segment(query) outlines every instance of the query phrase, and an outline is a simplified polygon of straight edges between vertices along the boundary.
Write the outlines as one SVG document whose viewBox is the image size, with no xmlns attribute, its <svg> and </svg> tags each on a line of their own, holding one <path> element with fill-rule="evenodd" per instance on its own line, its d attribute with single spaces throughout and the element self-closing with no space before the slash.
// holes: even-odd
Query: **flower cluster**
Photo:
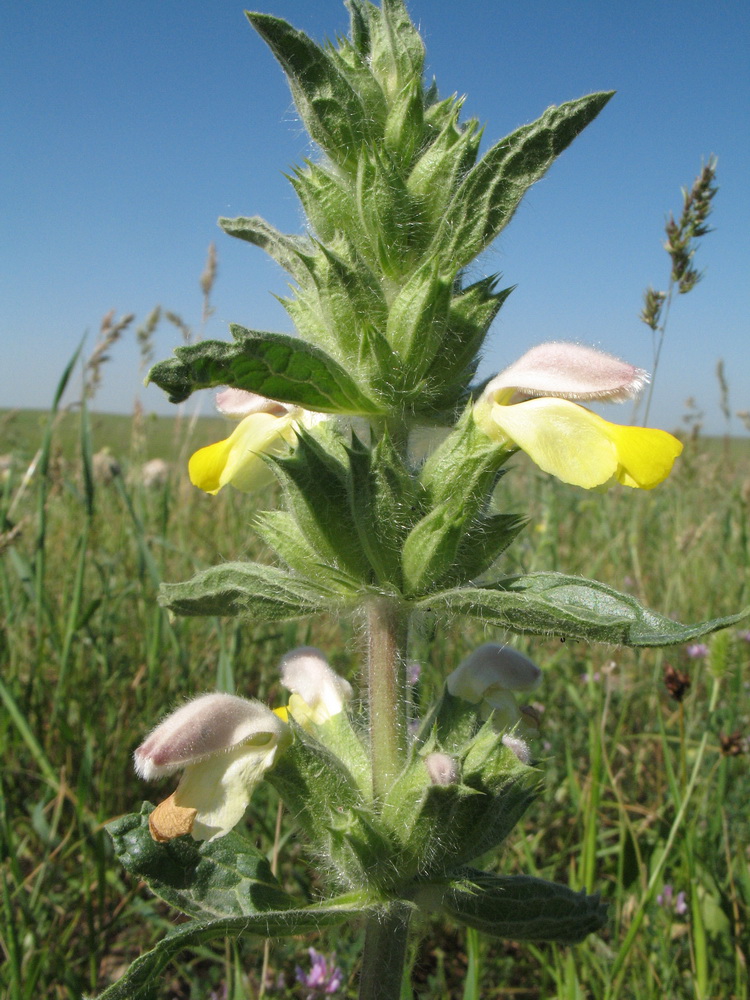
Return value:
<svg viewBox="0 0 750 1000">
<path fill-rule="evenodd" d="M 210 693 L 198 697 L 174 711 L 153 730 L 133 754 L 137 775 L 150 781 L 182 772 L 177 788 L 149 815 L 149 829 L 154 840 L 164 842 L 189 833 L 196 840 L 215 840 L 227 834 L 242 818 L 254 789 L 290 747 L 294 739 L 291 721 L 313 737 L 326 740 L 328 723 L 344 715 L 353 693 L 350 683 L 331 668 L 322 652 L 314 647 L 300 647 L 283 656 L 280 666 L 281 682 L 290 693 L 287 705 L 273 710 L 261 702 L 222 693 Z M 542 671 L 523 654 L 497 643 L 487 643 L 470 654 L 446 680 L 446 693 L 472 706 L 480 723 L 488 720 L 521 763 L 530 763 L 529 741 L 538 734 L 538 721 L 531 707 L 517 705 L 516 693 L 529 691 L 538 685 Z M 458 765 L 451 755 L 435 751 L 424 754 L 425 784 L 449 785 L 460 781 Z"/>
<path fill-rule="evenodd" d="M 548 342 L 533 348 L 486 384 L 473 409 L 474 420 L 489 438 L 526 452 L 540 468 L 567 483 L 589 489 L 606 488 L 618 482 L 631 488 L 652 489 L 666 478 L 683 445 L 669 433 L 656 429 L 615 425 L 579 405 L 580 401 L 621 402 L 636 396 L 647 380 L 646 372 L 603 352 L 572 343 Z M 261 456 L 279 454 L 295 444 L 297 426 L 312 427 L 325 416 L 238 389 L 229 389 L 217 395 L 217 406 L 221 413 L 242 420 L 230 437 L 193 453 L 189 467 L 191 482 L 212 494 L 228 484 L 249 493 L 272 482 L 272 471 Z"/>
</svg>

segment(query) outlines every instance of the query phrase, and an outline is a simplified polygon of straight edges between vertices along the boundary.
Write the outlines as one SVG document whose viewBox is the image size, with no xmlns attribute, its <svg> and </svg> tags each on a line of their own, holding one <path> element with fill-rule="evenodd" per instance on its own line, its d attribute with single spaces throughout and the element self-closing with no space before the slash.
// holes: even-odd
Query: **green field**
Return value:
<svg viewBox="0 0 750 1000">
<path fill-rule="evenodd" d="M 356 625 L 335 619 L 262 627 L 220 619 L 169 620 L 155 601 L 160 580 L 177 581 L 214 562 L 264 554 L 251 528 L 255 500 L 228 489 L 211 498 L 189 486 L 185 465 L 191 449 L 216 438 L 221 420 L 119 417 L 68 413 L 51 425 L 48 413 L 0 411 L 0 451 L 15 457 L 3 481 L 0 544 L 3 630 L 0 634 L 3 764 L 0 780 L 3 912 L 0 934 L 6 960 L 0 975 L 7 998 L 78 998 L 105 988 L 144 949 L 174 925 L 174 914 L 119 868 L 103 824 L 170 788 L 148 788 L 133 773 L 130 756 L 148 728 L 185 696 L 216 688 L 281 703 L 276 666 L 283 652 L 300 643 L 317 644 L 355 684 L 361 658 Z M 427 998 L 738 1000 L 748 995 L 750 884 L 750 782 L 747 739 L 750 732 L 750 635 L 735 629 L 716 634 L 695 657 L 685 647 L 648 651 L 525 639 L 514 643 L 546 669 L 545 682 L 535 695 L 543 711 L 543 791 L 501 856 L 484 860 L 498 870 L 545 875 L 578 889 L 599 890 L 610 906 L 608 928 L 576 947 L 516 945 L 425 919 L 412 961 L 416 996 Z M 733 613 L 750 603 L 750 441 L 689 441 L 676 473 L 654 492 L 583 493 L 545 476 L 519 456 L 502 485 L 507 509 L 531 512 L 531 524 L 509 556 L 505 571 L 558 570 L 595 577 L 684 622 Z M 237 946 L 206 946 L 181 956 L 155 994 L 162 998 L 258 997 L 264 942 L 248 936 Z M 356 925 L 336 932 L 271 944 L 267 996 L 305 997 L 294 981 L 295 963 L 306 964 L 306 947 L 336 953 L 346 981 L 341 996 L 354 996 L 361 931 Z M 423 668 L 414 699 L 427 703 L 462 657 L 483 640 L 510 638 L 461 621 L 445 622 L 411 651 Z M 302 861 L 293 821 L 283 817 L 280 877 L 290 891 L 312 900 L 318 891 L 317 873 Z M 263 786 L 247 812 L 248 832 L 271 853 L 278 800 Z M 90 455 L 105 447 L 120 461 L 122 473 L 106 483 L 88 477 Z M 148 490 L 138 478 L 140 464 L 153 456 L 171 461 L 167 485 Z M 691 686 L 682 704 L 670 697 L 663 680 L 666 664 L 689 674 Z M 685 893 L 685 910 L 664 904 L 664 885 Z"/>
</svg>

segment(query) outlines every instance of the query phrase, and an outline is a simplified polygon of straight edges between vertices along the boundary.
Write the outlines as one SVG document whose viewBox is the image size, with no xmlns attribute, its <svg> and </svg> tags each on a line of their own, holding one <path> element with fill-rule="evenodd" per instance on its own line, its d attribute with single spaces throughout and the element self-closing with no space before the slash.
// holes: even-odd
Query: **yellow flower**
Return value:
<svg viewBox="0 0 750 1000">
<path fill-rule="evenodd" d="M 300 423 L 310 426 L 322 416 L 239 389 L 229 389 L 217 395 L 217 408 L 226 415 L 242 420 L 228 438 L 200 449 L 193 454 L 189 461 L 189 474 L 191 482 L 206 492 L 215 494 L 228 483 L 243 492 L 252 492 L 268 485 L 273 481 L 273 473 L 261 456 L 282 453 L 296 442 L 296 428 Z"/>
<path fill-rule="evenodd" d="M 277 754 L 286 750 L 292 739 L 290 728 L 263 703 L 221 693 L 213 693 L 198 697 L 171 714 L 150 734 L 134 754 L 135 772 L 148 781 L 180 771 L 182 775 L 176 790 L 156 807 L 149 817 L 149 827 L 153 839 L 164 842 L 190 832 L 195 840 L 215 840 L 227 834 L 242 818 L 253 790 L 261 781 L 266 770 L 273 765 Z"/>
<path fill-rule="evenodd" d="M 549 343 L 539 345 L 489 382 L 474 408 L 474 421 L 491 438 L 524 450 L 540 468 L 567 483 L 589 489 L 609 486 L 617 482 L 630 487 L 652 489 L 666 478 L 682 449 L 682 443 L 663 430 L 612 424 L 572 400 L 622 401 L 638 393 L 647 379 L 644 372 L 607 354 L 574 344 Z"/>
</svg>

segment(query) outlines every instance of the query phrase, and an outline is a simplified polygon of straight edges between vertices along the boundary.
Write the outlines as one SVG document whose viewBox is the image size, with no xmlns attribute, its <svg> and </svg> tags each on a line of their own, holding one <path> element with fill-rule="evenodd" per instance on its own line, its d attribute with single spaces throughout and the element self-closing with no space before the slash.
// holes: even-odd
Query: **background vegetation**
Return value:
<svg viewBox="0 0 750 1000">
<path fill-rule="evenodd" d="M 328 620 L 262 627 L 201 618 L 170 621 L 155 602 L 159 580 L 180 580 L 221 559 L 264 556 L 251 529 L 253 500 L 228 489 L 215 498 L 202 494 L 187 482 L 186 455 L 217 437 L 218 421 L 89 415 L 85 409 L 64 415 L 0 412 L 1 449 L 14 457 L 0 484 L 0 637 L 3 768 L 0 772 L 1 940 L 6 959 L 0 978 L 8 998 L 76 998 L 104 987 L 174 922 L 170 911 L 116 867 L 104 823 L 160 793 L 135 778 L 129 757 L 147 730 L 179 700 L 214 687 L 280 703 L 276 666 L 282 654 L 299 643 L 319 645 L 339 671 L 355 679 L 360 661 L 359 636 L 346 621 Z M 501 870 L 542 875 L 578 888 L 599 889 L 610 905 L 609 928 L 576 948 L 519 946 L 427 921 L 413 958 L 416 995 L 425 998 L 628 998 L 742 998 L 748 991 L 750 883 L 748 746 L 750 633 L 729 631 L 713 636 L 707 647 L 640 651 L 548 641 L 515 642 L 545 668 L 545 682 L 536 694 L 543 721 L 543 792 L 498 863 Z M 652 494 L 622 489 L 602 497 L 564 486 L 517 457 L 503 487 L 533 516 L 525 535 L 510 551 L 508 569 L 577 571 L 634 594 L 645 604 L 687 622 L 735 612 L 750 598 L 750 441 L 689 440 L 675 476 Z M 353 927 L 332 934 L 271 944 L 266 984 L 262 979 L 264 943 L 251 937 L 235 947 L 184 954 L 158 996 L 168 998 L 305 997 L 309 991 L 295 984 L 295 963 L 307 966 L 306 947 L 335 952 L 345 977 L 341 996 L 354 996 L 360 931 Z M 463 656 L 483 640 L 509 638 L 457 620 L 443 623 L 434 641 L 412 649 L 422 668 L 413 699 L 427 701 Z M 280 834 L 280 873 L 291 890 L 315 898 L 316 874 L 301 867 L 293 822 L 284 816 Z M 250 832 L 270 855 L 276 835 L 277 802 L 271 789 L 264 786 L 247 813 Z M 158 455 L 169 462 L 165 484 L 147 488 L 139 474 L 143 461 Z M 105 447 L 120 462 L 119 474 L 96 477 L 93 455 Z M 671 696 L 663 680 L 667 666 L 690 679 L 682 702 Z"/>
</svg>

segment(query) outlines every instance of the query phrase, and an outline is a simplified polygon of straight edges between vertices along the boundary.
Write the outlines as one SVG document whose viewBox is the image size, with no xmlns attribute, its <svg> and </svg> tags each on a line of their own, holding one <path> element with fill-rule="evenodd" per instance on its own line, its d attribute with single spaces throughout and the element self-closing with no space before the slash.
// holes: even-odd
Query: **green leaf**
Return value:
<svg viewBox="0 0 750 1000">
<path fill-rule="evenodd" d="M 374 73 L 389 96 L 393 97 L 410 84 L 421 80 L 425 51 L 422 40 L 411 21 L 402 0 L 384 0 L 379 10 L 376 6 L 369 7 L 371 30 L 371 61 Z"/>
<path fill-rule="evenodd" d="M 307 733 L 292 722 L 295 737 L 294 742 L 268 773 L 266 779 L 275 787 L 309 839 L 316 855 L 327 860 L 332 873 L 336 875 L 342 884 L 374 887 L 379 891 L 391 888 L 399 873 L 392 866 L 393 846 L 363 793 L 361 783 L 340 758 L 314 736 Z M 360 760 L 354 759 L 355 770 L 359 770 Z"/>
<path fill-rule="evenodd" d="M 360 343 L 363 327 L 372 324 L 379 325 L 385 321 L 386 305 L 382 288 L 378 279 L 369 267 L 354 253 L 350 244 L 342 238 L 333 246 L 319 245 L 319 251 L 312 263 L 312 277 L 319 296 L 314 308 L 323 319 L 328 329 L 328 336 L 335 341 L 342 356 L 359 361 Z"/>
<path fill-rule="evenodd" d="M 200 572 L 186 582 L 161 584 L 158 602 L 175 614 L 185 616 L 227 616 L 240 615 L 255 621 L 277 621 L 302 617 L 338 606 L 342 596 L 329 591 L 294 574 L 278 568 L 250 562 L 233 562 L 217 565 Z"/>
<path fill-rule="evenodd" d="M 371 134 L 367 110 L 360 97 L 326 52 L 306 35 L 281 19 L 257 12 L 246 12 L 249 21 L 272 50 L 288 78 L 294 102 L 309 133 L 334 162 L 342 166 L 352 168 L 362 145 L 377 138 Z"/>
<path fill-rule="evenodd" d="M 462 538 L 456 554 L 455 568 L 447 575 L 446 583 L 460 584 L 475 579 L 488 571 L 527 524 L 527 518 L 512 514 L 490 514 L 479 518 L 473 522 Z"/>
<path fill-rule="evenodd" d="M 423 207 L 429 223 L 433 230 L 439 226 L 448 205 L 462 179 L 475 163 L 480 144 L 481 133 L 474 118 L 459 125 L 458 118 L 461 103 L 450 99 L 445 103 L 448 119 L 417 159 L 406 181 L 408 190 Z"/>
<path fill-rule="evenodd" d="M 151 803 L 144 803 L 140 813 L 124 816 L 107 825 L 118 858 L 127 871 L 146 882 L 155 894 L 177 909 L 199 919 L 225 918 L 294 907 L 294 900 L 281 889 L 265 856 L 241 834 L 234 831 L 215 841 L 198 843 L 189 835 L 163 843 L 154 842 L 149 830 L 148 818 L 153 809 Z"/>
<path fill-rule="evenodd" d="M 386 151 L 375 148 L 361 151 L 358 161 L 357 184 L 357 203 L 359 218 L 373 249 L 370 256 L 386 276 L 400 281 L 412 268 L 415 255 L 424 249 L 426 241 L 420 206 L 410 194 L 399 172 Z"/>
<path fill-rule="evenodd" d="M 275 510 L 261 512 L 257 514 L 253 525 L 258 534 L 277 554 L 286 563 L 289 568 L 317 586 L 322 586 L 330 591 L 349 595 L 356 583 L 351 576 L 325 560 L 325 556 L 312 546 L 301 530 L 294 517 L 287 511 Z"/>
<path fill-rule="evenodd" d="M 357 902 L 338 904 L 334 903 L 315 906 L 220 919 L 207 922 L 192 921 L 175 928 L 151 950 L 134 961 L 124 975 L 100 994 L 97 1000 L 153 1000 L 160 985 L 154 979 L 180 952 L 215 939 L 228 937 L 235 939 L 246 933 L 268 938 L 299 935 L 352 920 L 367 914 L 367 907 Z"/>
<path fill-rule="evenodd" d="M 456 552 L 471 515 L 463 513 L 457 505 L 450 500 L 446 500 L 427 514 L 410 532 L 403 545 L 402 562 L 404 589 L 407 594 L 418 594 L 426 592 L 452 568 Z"/>
<path fill-rule="evenodd" d="M 433 595 L 417 604 L 418 610 L 472 616 L 496 627 L 507 628 L 517 633 L 537 635 L 551 634 L 578 640 L 607 642 L 635 647 L 656 647 L 683 643 L 737 623 L 750 614 L 750 607 L 738 614 L 690 625 L 685 625 L 644 608 L 632 596 L 620 593 L 598 582 L 557 573 L 537 573 L 524 576 L 510 577 L 484 588 L 457 588 Z"/>
<path fill-rule="evenodd" d="M 478 354 L 494 320 L 505 301 L 513 290 L 513 286 L 495 291 L 498 276 L 490 275 L 463 289 L 451 301 L 448 323 L 448 332 L 444 341 L 444 351 L 438 355 L 427 376 L 443 384 L 457 383 L 465 392 L 467 383 L 472 379 L 478 363 Z"/>
<path fill-rule="evenodd" d="M 420 474 L 420 481 L 432 508 L 412 530 L 404 543 L 402 560 L 405 589 L 411 594 L 422 593 L 444 583 L 446 577 L 473 573 L 475 560 L 474 538 L 470 539 L 466 554 L 469 561 L 466 566 L 456 564 L 457 554 L 468 532 L 481 519 L 483 526 L 488 526 L 484 512 L 503 464 L 512 452 L 492 441 L 475 425 L 469 406 L 458 424 L 426 461 Z"/>
<path fill-rule="evenodd" d="M 306 161 L 304 167 L 294 167 L 290 180 L 301 202 L 310 227 L 320 241 L 332 242 L 338 233 L 347 232 L 354 241 L 359 233 L 359 226 L 354 233 L 351 221 L 357 214 L 354 184 L 348 177 L 335 170 L 329 165 Z M 361 251 L 363 241 L 357 241 L 355 245 Z M 305 283 L 304 275 L 301 283 Z"/>
<path fill-rule="evenodd" d="M 490 935 L 507 939 L 572 943 L 580 942 L 590 933 L 601 928 L 606 923 L 606 907 L 598 896 L 575 892 L 567 887 L 525 875 L 505 876 L 468 869 L 456 874 L 450 884 L 444 888 L 435 883 L 422 889 L 421 898 L 429 904 L 432 898 L 447 916 Z"/>
<path fill-rule="evenodd" d="M 404 362 L 404 371 L 409 373 L 415 384 L 434 360 L 445 337 L 450 303 L 452 282 L 441 276 L 438 262 L 430 259 L 415 271 L 396 296 L 390 307 L 386 328 L 386 338 Z"/>
<path fill-rule="evenodd" d="M 264 250 L 298 281 L 303 282 L 309 268 L 307 262 L 314 250 L 309 239 L 293 235 L 282 234 L 261 217 L 238 217 L 233 219 L 222 217 L 218 221 L 220 226 L 227 234 L 243 240 Z"/>
<path fill-rule="evenodd" d="M 383 801 L 381 819 L 401 844 L 400 853 L 394 857 L 393 865 L 406 876 L 437 874 L 448 872 L 499 846 L 509 835 L 534 799 L 539 781 L 538 771 L 520 761 L 502 742 L 503 735 L 487 724 L 476 733 L 479 723 L 475 706 L 469 706 L 463 719 L 454 718 L 451 733 L 437 733 L 396 779 Z M 459 782 L 445 785 L 431 784 L 425 764 L 427 753 L 438 749 L 454 759 Z M 446 695 L 459 709 L 458 700 Z M 444 711 L 442 721 L 447 722 Z"/>
<path fill-rule="evenodd" d="M 149 372 L 148 381 L 153 381 L 169 394 L 170 402 L 181 402 L 196 390 L 226 385 L 258 393 L 269 398 L 324 412 L 373 415 L 384 411 L 363 394 L 356 383 L 343 367 L 317 347 L 303 340 L 288 335 L 256 332 L 232 324 L 233 343 L 210 340 L 176 348 L 174 357 L 158 363 Z"/>
<path fill-rule="evenodd" d="M 370 567 L 358 541 L 349 499 L 350 493 L 348 461 L 343 463 L 333 451 L 339 441 L 328 435 L 331 448 L 326 448 L 325 434 L 315 435 L 299 431 L 295 452 L 287 457 L 274 458 L 273 463 L 282 487 L 286 504 L 308 543 L 327 562 L 339 567 L 356 580 L 369 583 Z M 344 459 L 347 453 L 341 449 Z"/>
<path fill-rule="evenodd" d="M 356 437 L 348 454 L 351 473 L 349 502 L 360 545 L 364 551 L 381 585 L 401 586 L 401 548 L 410 526 L 418 517 L 421 510 L 414 480 L 386 432 L 372 451 L 362 445 Z"/>
<path fill-rule="evenodd" d="M 435 240 L 436 248 L 459 267 L 464 266 L 489 245 L 509 221 L 527 189 L 544 175 L 556 158 L 597 115 L 612 96 L 612 91 L 592 94 L 547 110 L 537 121 L 522 127 L 499 141 L 469 172 L 463 180 L 445 214 L 441 228 Z"/>
</svg>

